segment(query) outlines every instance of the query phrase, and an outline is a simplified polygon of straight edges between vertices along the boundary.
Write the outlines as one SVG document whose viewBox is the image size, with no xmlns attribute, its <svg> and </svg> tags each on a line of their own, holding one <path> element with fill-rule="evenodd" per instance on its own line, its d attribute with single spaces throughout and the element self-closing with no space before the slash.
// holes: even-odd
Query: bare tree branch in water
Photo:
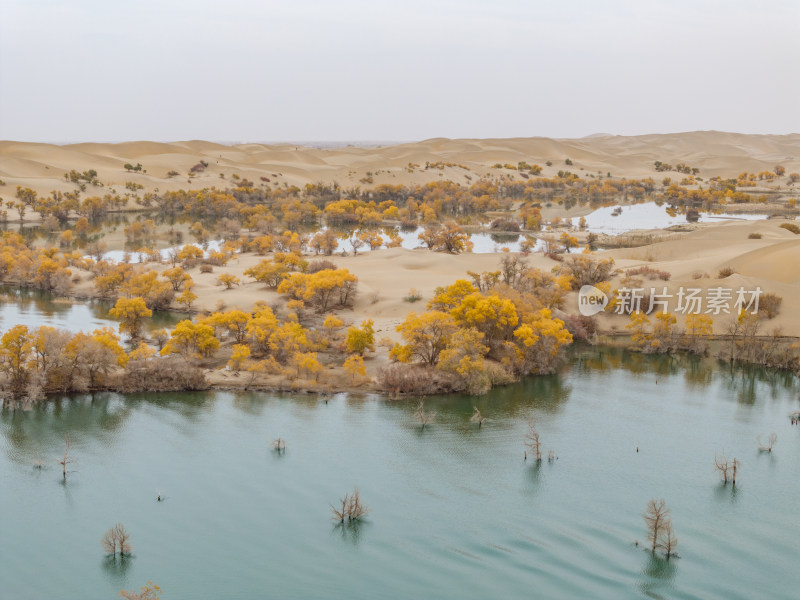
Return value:
<svg viewBox="0 0 800 600">
<path fill-rule="evenodd" d="M 642 515 L 644 519 L 647 529 L 647 538 L 651 543 L 651 551 L 654 552 L 661 547 L 662 537 L 671 529 L 670 510 L 666 507 L 664 499 L 657 500 L 649 500 L 646 512 Z"/>
<path fill-rule="evenodd" d="M 424 429 L 425 425 L 431 423 L 436 416 L 436 412 L 426 412 L 424 409 L 424 401 L 421 400 L 418 405 L 417 409 L 415 412 L 415 416 L 417 420 L 421 425 L 422 429 Z"/>
<path fill-rule="evenodd" d="M 759 451 L 764 452 L 771 452 L 773 447 L 777 441 L 777 434 L 773 432 L 770 434 L 766 444 L 762 444 L 761 439 L 760 441 L 760 436 L 757 437 L 757 441 L 759 445 Z"/>
<path fill-rule="evenodd" d="M 530 450 L 537 461 L 542 461 L 541 444 L 538 431 L 536 428 L 534 419 L 530 419 L 528 422 L 528 430 L 525 437 L 525 446 L 527 449 L 524 457 L 527 459 L 527 450 Z"/>
<path fill-rule="evenodd" d="M 69 456 L 70 442 L 70 438 L 67 433 L 65 436 L 65 450 L 62 458 L 57 461 L 62 467 L 62 474 L 64 479 L 66 479 L 66 473 L 67 465 L 75 461 L 73 458 Z"/>
<path fill-rule="evenodd" d="M 339 500 L 339 506 L 330 505 L 335 519 L 341 521 L 339 522 L 344 522 L 345 517 L 347 517 L 350 500 L 348 492 L 344 497 Z"/>
<path fill-rule="evenodd" d="M 357 520 L 369 513 L 368 507 L 361 502 L 360 493 L 357 487 L 352 494 L 347 494 L 339 500 L 337 505 L 330 505 L 335 520 L 343 523 L 346 517 L 349 521 Z"/>
<path fill-rule="evenodd" d="M 470 423 L 477 423 L 481 427 L 483 423 L 490 420 L 482 415 L 478 408 L 474 406 L 474 412 L 470 419 Z"/>
<path fill-rule="evenodd" d="M 106 552 L 115 556 L 118 551 L 120 555 L 131 554 L 130 534 L 121 523 L 118 523 L 106 532 L 101 539 L 101 545 Z"/>
</svg>

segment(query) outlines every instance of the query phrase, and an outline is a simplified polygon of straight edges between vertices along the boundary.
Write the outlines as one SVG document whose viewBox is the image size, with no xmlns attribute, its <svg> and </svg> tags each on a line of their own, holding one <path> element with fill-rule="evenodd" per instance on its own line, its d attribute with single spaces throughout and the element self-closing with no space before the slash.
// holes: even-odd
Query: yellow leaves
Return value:
<svg viewBox="0 0 800 600">
<path fill-rule="evenodd" d="M 345 372 L 351 375 L 351 380 L 353 384 L 360 378 L 366 378 L 366 369 L 363 358 L 359 355 L 353 354 L 344 361 L 343 366 Z"/>
<path fill-rule="evenodd" d="M 227 365 L 227 367 L 237 372 L 241 370 L 242 366 L 250 356 L 251 352 L 249 346 L 242 344 L 235 344 L 232 349 L 232 353 Z"/>
<path fill-rule="evenodd" d="M 449 221 L 442 226 L 435 224 L 437 219 L 435 211 L 427 206 L 423 208 L 423 221 L 427 223 L 431 223 L 418 237 L 429 249 L 437 251 L 443 251 L 454 254 L 472 251 L 473 245 L 468 236 L 455 222 Z"/>
<path fill-rule="evenodd" d="M 156 355 L 156 350 L 143 341 L 140 341 L 139 345 L 133 350 L 129 352 L 128 356 L 129 360 L 147 360 L 151 358 Z"/>
<path fill-rule="evenodd" d="M 175 301 L 186 309 L 189 310 L 194 302 L 199 297 L 192 292 L 190 288 L 186 288 L 180 295 L 175 298 Z"/>
<path fill-rule="evenodd" d="M 288 265 L 282 264 L 278 264 L 268 260 L 262 260 L 256 265 L 244 271 L 244 275 L 248 276 L 266 285 L 270 288 L 277 288 L 283 279 L 289 271 Z"/>
<path fill-rule="evenodd" d="M 514 331 L 514 336 L 523 346 L 528 347 L 535 345 L 538 341 L 539 337 L 531 326 L 527 324 L 524 324 Z"/>
<path fill-rule="evenodd" d="M 278 360 L 284 360 L 289 356 L 308 348 L 309 344 L 305 329 L 298 322 L 288 322 L 279 326 L 273 331 L 269 337 L 269 348 L 275 355 Z"/>
<path fill-rule="evenodd" d="M 146 305 L 152 309 L 162 309 L 168 307 L 174 297 L 174 291 L 171 284 L 158 279 L 158 272 L 151 270 L 146 272 L 133 274 L 128 277 L 122 284 L 119 289 L 122 294 L 130 298 L 139 297 L 144 298 Z"/>
<path fill-rule="evenodd" d="M 650 321 L 646 314 L 640 311 L 635 311 L 630 314 L 630 323 L 626 325 L 626 329 L 630 329 L 632 333 L 631 339 L 638 348 L 643 348 L 652 338 L 651 334 L 647 332 L 647 329 L 650 324 Z"/>
<path fill-rule="evenodd" d="M 341 320 L 331 313 L 328 313 L 322 325 L 327 329 L 332 330 L 340 327 L 344 324 Z"/>
<path fill-rule="evenodd" d="M 264 352 L 268 351 L 271 336 L 278 326 L 278 321 L 272 310 L 268 307 L 262 307 L 246 325 L 247 334 L 251 337 L 254 343 Z"/>
<path fill-rule="evenodd" d="M 120 339 L 111 328 L 101 328 L 93 331 L 90 339 L 109 353 L 109 355 L 116 357 L 117 366 L 123 367 L 128 363 L 128 357 L 120 343 Z M 73 340 L 77 339 L 80 334 L 77 334 Z"/>
<path fill-rule="evenodd" d="M 210 325 L 203 323 L 194 323 L 189 320 L 183 320 L 177 324 L 170 334 L 170 339 L 161 351 L 162 355 L 181 354 L 185 356 L 191 356 L 198 355 L 202 357 L 212 356 L 220 346 L 220 341 L 214 336 L 214 328 Z"/>
<path fill-rule="evenodd" d="M 368 319 L 361 322 L 361 328 L 349 327 L 346 340 L 346 346 L 349 352 L 360 355 L 363 355 L 366 350 L 374 351 L 374 320 Z"/>
<path fill-rule="evenodd" d="M 713 318 L 709 315 L 692 313 L 686 316 L 685 324 L 686 324 L 687 335 L 698 338 L 707 338 L 712 335 L 713 327 Z"/>
<path fill-rule="evenodd" d="M 191 287 L 192 278 L 180 267 L 173 267 L 175 268 L 168 269 L 162 272 L 162 276 L 169 281 L 172 286 L 174 291 L 180 291 L 185 286 Z"/>
<path fill-rule="evenodd" d="M 433 309 L 447 312 L 458 306 L 465 297 L 478 291 L 473 284 L 466 280 L 461 279 L 448 286 L 435 288 L 433 298 L 428 305 L 428 309 Z"/>
<path fill-rule="evenodd" d="M 461 326 L 474 327 L 483 333 L 488 341 L 506 339 L 507 333 L 519 322 L 515 306 L 511 301 L 494 294 L 486 296 L 476 292 L 463 298 L 460 304 L 449 312 Z"/>
<path fill-rule="evenodd" d="M 577 247 L 579 245 L 578 241 L 576 237 L 570 235 L 566 232 L 562 232 L 562 233 L 559 239 L 562 244 L 568 249 Z"/>
<path fill-rule="evenodd" d="M 514 332 L 514 337 L 517 342 L 517 370 L 522 374 L 534 373 L 539 374 L 552 372 L 555 368 L 562 348 L 572 343 L 573 339 L 562 320 L 553 318 L 550 309 L 543 308 L 532 315 L 526 322 L 521 324 Z"/>
<path fill-rule="evenodd" d="M 297 369 L 298 375 L 304 373 L 308 378 L 313 374 L 315 381 L 319 375 L 323 370 L 323 367 L 317 358 L 317 354 L 314 352 L 297 352 L 292 355 L 291 361 Z"/>
<path fill-rule="evenodd" d="M 140 334 L 144 319 L 152 316 L 152 310 L 148 309 L 143 298 L 138 297 L 136 298 L 122 298 L 118 299 L 114 307 L 109 312 L 110 317 L 121 320 L 120 327 L 120 331 L 128 333 L 132 339 L 137 338 Z"/>
<path fill-rule="evenodd" d="M 305 304 L 316 307 L 319 311 L 325 310 L 330 306 L 338 305 L 345 306 L 351 302 L 355 293 L 357 278 L 346 269 L 324 269 L 312 274 L 302 273 L 292 273 L 285 277 L 278 287 L 278 292 L 287 295 L 296 300 L 302 300 Z"/>
<path fill-rule="evenodd" d="M 233 310 L 222 313 L 217 312 L 201 320 L 200 323 L 208 324 L 215 328 L 221 327 L 232 333 L 237 343 L 243 343 L 246 338 L 251 320 L 250 314 L 240 310 Z"/>
<path fill-rule="evenodd" d="M 198 259 L 203 258 L 204 252 L 201 248 L 192 244 L 187 244 L 182 247 L 177 256 L 178 260 L 185 261 L 197 260 Z"/>
<path fill-rule="evenodd" d="M 410 362 L 414 356 L 430 365 L 435 365 L 439 360 L 440 355 L 457 329 L 456 321 L 450 314 L 440 311 L 431 311 L 418 315 L 412 312 L 406 318 L 397 328 L 407 345 L 395 345 L 391 351 L 391 357 L 401 362 Z"/>
<path fill-rule="evenodd" d="M 240 279 L 236 276 L 229 273 L 221 273 L 217 278 L 217 285 L 223 286 L 226 290 L 230 290 L 235 286 L 240 284 Z"/>
</svg>

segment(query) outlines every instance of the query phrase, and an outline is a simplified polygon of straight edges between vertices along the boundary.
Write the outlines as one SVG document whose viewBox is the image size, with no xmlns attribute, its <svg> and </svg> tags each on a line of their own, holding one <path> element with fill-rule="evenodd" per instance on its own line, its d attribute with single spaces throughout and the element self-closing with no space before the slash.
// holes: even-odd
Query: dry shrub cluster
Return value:
<svg viewBox="0 0 800 600">
<path fill-rule="evenodd" d="M 490 227 L 493 231 L 516 232 L 520 232 L 521 230 L 520 224 L 514 221 L 508 219 L 502 218 L 498 218 L 491 222 Z"/>
<path fill-rule="evenodd" d="M 426 366 L 401 363 L 394 363 L 385 367 L 380 371 L 379 380 L 383 387 L 395 395 L 404 394 L 419 396 L 447 393 L 455 390 L 456 384 L 455 378 L 451 375 Z"/>
<path fill-rule="evenodd" d="M 336 270 L 338 269 L 337 265 L 333 262 L 329 260 L 325 259 L 319 259 L 310 261 L 306 269 L 306 273 L 312 274 L 324 270 Z"/>
<path fill-rule="evenodd" d="M 178 357 L 166 357 L 157 359 L 133 361 L 129 363 L 125 372 L 114 382 L 113 389 L 122 393 L 181 391 L 188 391 L 207 390 L 209 386 L 202 369 Z"/>
<path fill-rule="evenodd" d="M 567 329 L 575 340 L 579 340 L 588 341 L 593 337 L 598 327 L 597 318 L 590 316 L 570 314 L 564 318 L 564 322 Z"/>
<path fill-rule="evenodd" d="M 635 276 L 643 276 L 650 280 L 659 279 L 667 282 L 671 277 L 671 273 L 667 271 L 655 269 L 648 266 L 644 266 L 627 270 L 626 275 L 630 277 Z"/>
</svg>

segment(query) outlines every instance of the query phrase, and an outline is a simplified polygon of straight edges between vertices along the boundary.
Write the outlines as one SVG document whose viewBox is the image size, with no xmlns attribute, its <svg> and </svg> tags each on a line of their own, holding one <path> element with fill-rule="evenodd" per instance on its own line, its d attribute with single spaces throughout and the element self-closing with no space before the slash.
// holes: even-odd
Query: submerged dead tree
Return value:
<svg viewBox="0 0 800 600">
<path fill-rule="evenodd" d="M 369 511 L 368 507 L 361 502 L 359 489 L 355 488 L 352 494 L 345 494 L 343 498 L 340 498 L 337 505 L 330 504 L 333 514 L 333 518 L 343 524 L 346 518 L 349 521 L 357 520 L 366 515 Z"/>
<path fill-rule="evenodd" d="M 106 552 L 114 556 L 118 553 L 122 556 L 131 553 L 130 535 L 121 523 L 118 523 L 106 532 L 101 539 L 101 544 Z"/>
<path fill-rule="evenodd" d="M 759 452 L 771 452 L 773 447 L 777 441 L 777 434 L 772 432 L 767 440 L 766 444 L 762 444 L 761 439 L 760 441 L 760 436 L 757 437 L 757 441 L 759 446 Z"/>
<path fill-rule="evenodd" d="M 538 431 L 535 426 L 535 421 L 532 419 L 528 421 L 528 430 L 525 437 L 525 445 L 526 449 L 525 454 L 525 459 L 527 459 L 527 451 L 530 450 L 538 462 L 542 461 L 541 444 Z"/>
<path fill-rule="evenodd" d="M 474 406 L 474 412 L 470 419 L 470 423 L 477 423 L 481 427 L 484 421 L 485 422 L 490 420 L 482 415 L 478 408 Z"/>
<path fill-rule="evenodd" d="M 417 421 L 421 424 L 421 428 L 424 429 L 425 425 L 426 425 L 432 422 L 436 415 L 436 412 L 426 412 L 424 409 L 424 401 L 421 400 L 418 405 L 416 410 L 414 414 Z"/>
<path fill-rule="evenodd" d="M 58 463 L 62 466 L 62 474 L 64 479 L 66 479 L 67 465 L 75 461 L 69 454 L 70 446 L 70 438 L 67 433 L 65 436 L 65 448 L 64 453 L 62 458 L 58 459 Z"/>
<path fill-rule="evenodd" d="M 719 472 L 720 476 L 726 485 L 730 479 L 735 486 L 737 473 L 741 466 L 741 462 L 734 458 L 730 459 L 724 455 L 716 455 L 714 463 L 715 470 Z"/>
<path fill-rule="evenodd" d="M 642 515 L 647 528 L 647 539 L 651 545 L 651 552 L 655 553 L 659 549 L 664 549 L 667 560 L 670 556 L 676 556 L 677 538 L 673 532 L 670 515 L 670 509 L 666 507 L 664 499 L 652 500 L 648 502 L 646 512 Z"/>
</svg>

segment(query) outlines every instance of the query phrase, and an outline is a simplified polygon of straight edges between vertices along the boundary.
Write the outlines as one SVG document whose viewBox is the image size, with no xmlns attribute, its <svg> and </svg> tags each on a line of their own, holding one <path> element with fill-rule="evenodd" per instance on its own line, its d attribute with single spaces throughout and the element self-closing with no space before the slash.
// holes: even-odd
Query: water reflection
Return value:
<svg viewBox="0 0 800 600">
<path fill-rule="evenodd" d="M 76 301 L 70 299 L 57 297 L 43 291 L 7 286 L 0 286 L 0 330 L 5 330 L 22 323 L 32 329 L 45 325 L 76 332 L 82 331 L 86 332 L 103 327 L 117 329 L 119 322 L 108 317 L 108 312 L 114 303 L 98 300 Z M 165 327 L 170 328 L 181 319 L 181 315 L 165 311 L 154 311 L 153 317 L 146 322 L 146 328 L 150 331 Z"/>
<path fill-rule="evenodd" d="M 732 505 L 736 503 L 738 497 L 740 492 L 741 485 L 734 485 L 734 483 L 721 481 L 715 488 L 714 498 L 719 502 L 726 502 Z"/>
<path fill-rule="evenodd" d="M 128 579 L 128 573 L 133 564 L 133 555 L 108 555 L 101 561 L 101 568 L 105 573 L 114 583 L 117 587 L 124 587 Z"/>
<path fill-rule="evenodd" d="M 676 559 L 672 558 L 668 559 L 656 553 L 646 551 L 647 555 L 647 560 L 642 570 L 642 577 L 637 586 L 642 593 L 649 598 L 659 599 L 659 600 L 668 598 L 675 587 L 675 582 L 677 571 Z"/>
<path fill-rule="evenodd" d="M 345 542 L 354 546 L 358 546 L 370 523 L 361 519 L 357 519 L 336 523 L 332 529 L 332 535 L 337 535 Z"/>
</svg>

